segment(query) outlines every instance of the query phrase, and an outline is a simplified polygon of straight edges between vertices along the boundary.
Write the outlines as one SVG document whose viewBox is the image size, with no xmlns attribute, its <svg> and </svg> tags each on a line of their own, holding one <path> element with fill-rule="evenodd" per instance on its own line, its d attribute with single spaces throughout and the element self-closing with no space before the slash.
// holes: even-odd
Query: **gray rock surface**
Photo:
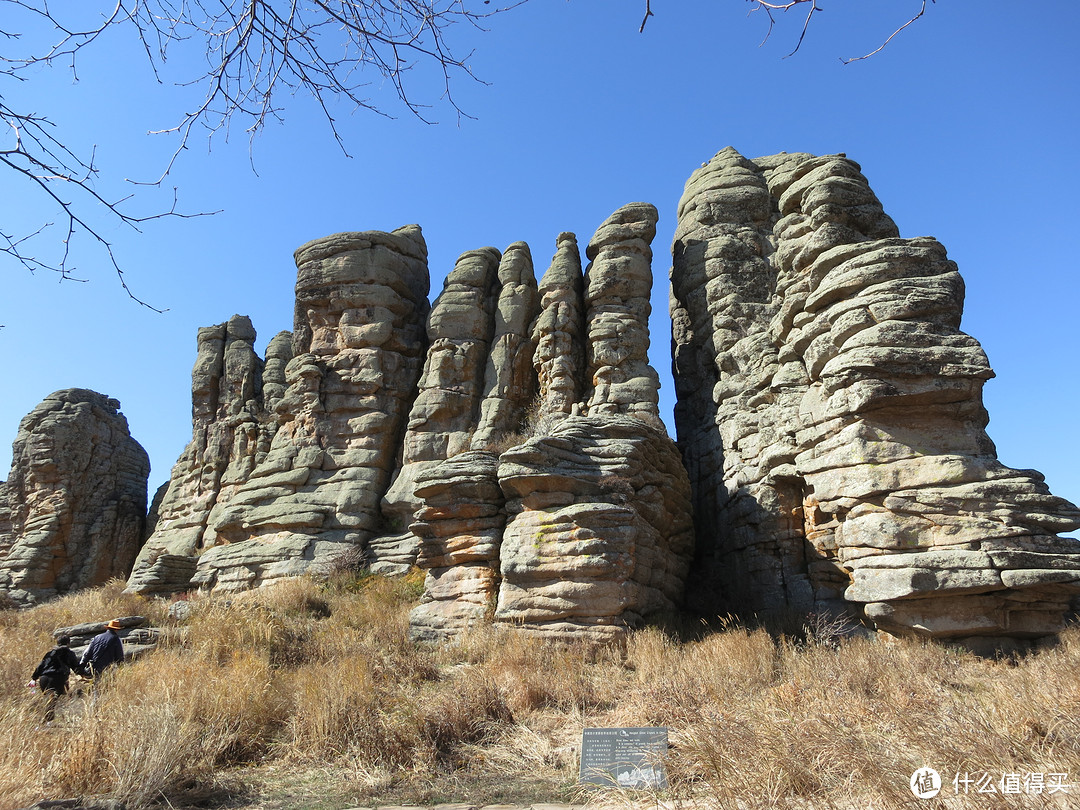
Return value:
<svg viewBox="0 0 1080 810">
<path fill-rule="evenodd" d="M 7 481 L 0 484 L 0 590 L 17 604 L 25 606 L 83 588 L 100 585 L 113 578 L 125 577 L 141 547 L 145 522 L 149 460 L 144 450 L 130 435 L 118 401 L 87 389 L 65 389 L 49 395 L 22 420 L 13 446 L 11 471 Z"/>
<path fill-rule="evenodd" d="M 955 265 L 933 238 L 901 239 L 855 163 L 840 155 L 784 154 L 750 161 L 728 147 L 690 178 L 680 204 L 672 273 L 672 312 L 679 443 L 692 481 L 698 540 L 692 596 L 701 610 L 855 612 L 885 631 L 954 638 L 1037 637 L 1055 632 L 1080 584 L 1080 544 L 1055 535 L 1080 527 L 1080 510 L 1049 493 L 1038 473 L 1001 466 L 984 428 L 989 421 L 981 399 L 982 385 L 994 375 L 978 342 L 959 330 L 964 288 Z"/>
<path fill-rule="evenodd" d="M 183 579 L 192 587 L 227 592 L 255 587 L 329 565 L 382 531 L 380 503 L 396 467 L 405 419 L 414 396 L 425 348 L 423 325 L 428 312 L 426 246 L 418 226 L 408 226 L 389 233 L 375 231 L 337 234 L 302 245 L 294 254 L 298 270 L 294 330 L 271 340 L 264 364 L 251 353 L 246 331 L 232 340 L 234 319 L 226 330 L 224 353 L 208 335 L 195 367 L 195 439 L 181 460 L 176 497 L 164 496 L 154 535 L 128 586 L 139 591 L 176 590 Z M 202 405 L 202 390 L 230 392 Z M 201 432 L 226 437 L 212 444 L 201 438 Z M 191 506 L 205 490 L 208 502 Z M 219 478 L 208 466 L 223 468 Z"/>
<path fill-rule="evenodd" d="M 427 325 L 428 349 L 419 383 L 419 391 L 410 411 L 402 451 L 402 465 L 383 503 L 383 512 L 395 531 L 408 526 L 421 503 L 414 493 L 419 476 L 434 464 L 470 449 L 483 398 L 485 372 L 495 333 L 495 315 L 498 299 L 498 277 L 501 255 L 495 248 L 487 247 L 462 254 L 445 280 L 442 292 L 432 306 Z"/>
<path fill-rule="evenodd" d="M 656 208 L 649 203 L 631 203 L 619 209 L 599 227 L 589 243 L 586 253 L 591 262 L 585 271 L 586 339 L 586 378 L 585 407 L 588 414 L 632 414 L 661 429 L 658 407 L 659 378 L 648 362 L 650 299 L 652 286 L 651 245 L 658 216 Z"/>
<path fill-rule="evenodd" d="M 642 623 L 645 617 L 681 606 L 685 580 L 693 548 L 689 482 L 675 446 L 666 434 L 641 419 L 626 415 L 601 414 L 594 416 L 570 416 L 559 421 L 550 431 L 504 453 L 499 460 L 498 478 L 506 498 L 507 523 L 500 548 L 501 583 L 494 618 L 521 631 L 549 638 L 610 641 Z"/>
<path fill-rule="evenodd" d="M 410 528 L 420 541 L 417 565 L 426 571 L 424 599 L 410 614 L 410 635 L 419 640 L 437 640 L 492 620 L 499 584 L 499 558 L 505 520 L 504 497 L 499 485 L 498 470 L 499 456 L 489 451 L 468 451 L 426 469 L 418 478 L 415 493 L 423 504 Z"/>
<path fill-rule="evenodd" d="M 255 331 L 248 317 L 236 315 L 224 323 L 198 330 L 197 356 L 192 373 L 192 438 L 172 470 L 169 482 L 152 507 L 152 530 L 129 577 L 128 590 L 140 593 L 169 593 L 190 589 L 199 554 L 218 543 L 215 519 L 266 456 L 278 425 L 273 409 L 284 393 L 284 369 L 292 355 L 291 333 L 281 332 L 269 342 L 265 364 L 254 351 Z"/>
<path fill-rule="evenodd" d="M 580 408 L 585 380 L 585 319 L 582 266 L 575 234 L 567 232 L 559 235 L 555 254 L 539 285 L 540 313 L 532 328 L 532 337 L 535 344 L 534 364 L 538 379 L 540 405 L 537 419 L 553 414 L 571 414 L 575 408 Z"/>
</svg>

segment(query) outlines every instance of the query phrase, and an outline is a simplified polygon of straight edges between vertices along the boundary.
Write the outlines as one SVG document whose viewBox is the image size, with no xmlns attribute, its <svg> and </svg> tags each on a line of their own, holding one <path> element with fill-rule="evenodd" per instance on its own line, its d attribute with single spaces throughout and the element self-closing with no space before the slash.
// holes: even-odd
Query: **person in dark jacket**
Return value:
<svg viewBox="0 0 1080 810">
<path fill-rule="evenodd" d="M 123 660 L 124 655 L 122 642 L 117 633 L 124 626 L 115 618 L 105 625 L 105 630 L 93 638 L 84 652 L 80 663 L 92 677 L 98 677 L 112 664 Z"/>
<path fill-rule="evenodd" d="M 45 721 L 53 721 L 56 702 L 66 692 L 68 679 L 71 671 L 82 674 L 82 666 L 78 658 L 70 648 L 70 636 L 61 636 L 57 641 L 57 646 L 46 653 L 31 676 L 32 682 L 36 681 L 46 701 Z"/>
</svg>

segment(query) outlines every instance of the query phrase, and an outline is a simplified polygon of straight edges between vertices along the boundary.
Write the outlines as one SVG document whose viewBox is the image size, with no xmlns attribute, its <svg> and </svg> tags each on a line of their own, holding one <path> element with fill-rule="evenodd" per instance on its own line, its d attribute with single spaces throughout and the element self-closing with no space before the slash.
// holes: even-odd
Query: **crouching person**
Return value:
<svg viewBox="0 0 1080 810">
<path fill-rule="evenodd" d="M 57 646 L 46 653 L 32 675 L 32 682 L 36 681 L 46 702 L 45 717 L 46 722 L 51 722 L 55 715 L 55 707 L 58 700 L 66 691 L 69 676 L 72 671 L 82 674 L 82 666 L 78 658 L 70 648 L 70 638 L 62 635 L 57 641 Z"/>
</svg>

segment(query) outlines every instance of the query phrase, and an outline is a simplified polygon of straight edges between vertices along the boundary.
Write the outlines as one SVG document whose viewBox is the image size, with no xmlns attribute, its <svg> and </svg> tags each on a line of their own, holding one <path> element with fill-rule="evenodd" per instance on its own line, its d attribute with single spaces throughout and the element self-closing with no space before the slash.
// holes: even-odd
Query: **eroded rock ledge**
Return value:
<svg viewBox="0 0 1080 810">
<path fill-rule="evenodd" d="M 750 161 L 728 147 L 692 175 L 680 204 L 672 274 L 672 307 L 679 443 L 693 483 L 697 538 L 692 595 L 703 611 L 852 611 L 880 629 L 993 645 L 1002 637 L 1034 638 L 1058 631 L 1080 579 L 1080 543 L 1055 535 L 1080 528 L 1080 510 L 1049 493 L 1037 471 L 1009 469 L 997 461 L 981 397 L 983 383 L 994 375 L 978 342 L 959 330 L 964 288 L 955 265 L 933 238 L 902 239 L 854 162 L 841 155 L 784 154 Z"/>
</svg>

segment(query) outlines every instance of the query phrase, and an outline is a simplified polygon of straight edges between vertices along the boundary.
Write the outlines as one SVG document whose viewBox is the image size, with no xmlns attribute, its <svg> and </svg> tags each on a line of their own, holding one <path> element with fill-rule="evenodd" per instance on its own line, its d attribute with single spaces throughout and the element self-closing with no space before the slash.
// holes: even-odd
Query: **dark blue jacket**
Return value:
<svg viewBox="0 0 1080 810">
<path fill-rule="evenodd" d="M 123 660 L 123 645 L 115 630 L 108 629 L 93 638 L 82 656 L 81 663 L 84 667 L 88 666 L 94 675 L 99 675 L 109 666 L 114 663 Z"/>
</svg>

